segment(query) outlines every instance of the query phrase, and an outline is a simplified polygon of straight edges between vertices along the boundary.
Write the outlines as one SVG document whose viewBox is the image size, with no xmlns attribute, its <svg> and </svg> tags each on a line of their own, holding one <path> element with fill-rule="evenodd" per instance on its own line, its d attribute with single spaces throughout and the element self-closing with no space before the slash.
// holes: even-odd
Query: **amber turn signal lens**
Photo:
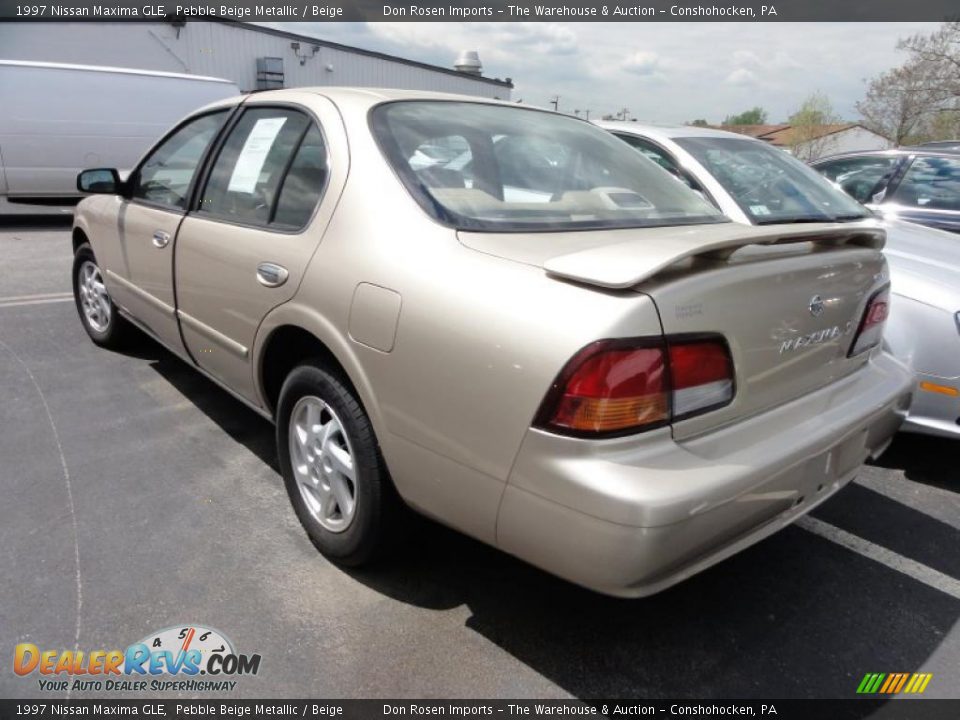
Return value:
<svg viewBox="0 0 960 720">
<path fill-rule="evenodd" d="M 943 394 L 952 397 L 960 396 L 960 390 L 954 387 L 941 385 L 925 381 L 921 381 L 919 385 L 920 389 L 929 392 Z"/>
<path fill-rule="evenodd" d="M 617 431 L 637 426 L 664 422 L 668 416 L 667 400 L 665 394 L 635 397 L 615 399 L 565 396 L 560 401 L 554 420 L 555 424 L 575 430 L 600 433 Z"/>
</svg>

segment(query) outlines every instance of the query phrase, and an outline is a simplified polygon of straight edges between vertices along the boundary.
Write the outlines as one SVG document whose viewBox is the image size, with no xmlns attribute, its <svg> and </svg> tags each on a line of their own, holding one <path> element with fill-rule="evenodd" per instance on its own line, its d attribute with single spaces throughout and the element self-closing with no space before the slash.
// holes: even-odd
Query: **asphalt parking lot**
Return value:
<svg viewBox="0 0 960 720">
<path fill-rule="evenodd" d="M 240 651 L 262 655 L 260 674 L 240 680 L 233 694 L 251 697 L 566 697 L 781 698 L 852 697 L 865 672 L 932 672 L 926 697 L 960 697 L 960 442 L 901 435 L 885 455 L 800 527 L 793 527 L 661 595 L 638 601 L 614 600 L 574 587 L 456 533 L 426 523 L 392 564 L 356 572 L 336 568 L 315 552 L 291 510 L 273 457 L 273 427 L 149 340 L 125 355 L 99 350 L 85 336 L 70 295 L 69 226 L 22 222 L 0 226 L 0 574 L 0 697 L 38 697 L 37 677 L 18 678 L 9 663 L 15 643 L 30 642 L 46 648 L 120 649 L 159 628 L 196 623 L 222 630 Z"/>
</svg>

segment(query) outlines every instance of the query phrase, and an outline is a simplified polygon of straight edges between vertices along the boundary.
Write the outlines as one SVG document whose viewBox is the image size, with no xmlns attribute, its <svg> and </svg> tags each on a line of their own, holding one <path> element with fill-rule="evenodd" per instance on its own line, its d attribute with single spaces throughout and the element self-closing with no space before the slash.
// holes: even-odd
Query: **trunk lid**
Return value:
<svg viewBox="0 0 960 720">
<path fill-rule="evenodd" d="M 782 404 L 836 381 L 864 364 L 869 353 L 847 358 L 869 297 L 888 280 L 881 249 L 885 234 L 877 222 L 753 227 L 732 224 L 633 231 L 632 237 L 609 237 L 617 233 L 582 233 L 579 241 L 566 232 L 560 243 L 552 244 L 543 236 L 461 234 L 461 241 L 476 249 L 537 265 L 558 278 L 612 290 L 641 292 L 652 298 L 660 314 L 663 330 L 666 335 L 716 333 L 725 336 L 734 361 L 735 395 L 731 405 L 673 424 L 676 439 L 691 437 Z M 547 248 L 551 245 L 567 251 L 552 255 Z"/>
</svg>

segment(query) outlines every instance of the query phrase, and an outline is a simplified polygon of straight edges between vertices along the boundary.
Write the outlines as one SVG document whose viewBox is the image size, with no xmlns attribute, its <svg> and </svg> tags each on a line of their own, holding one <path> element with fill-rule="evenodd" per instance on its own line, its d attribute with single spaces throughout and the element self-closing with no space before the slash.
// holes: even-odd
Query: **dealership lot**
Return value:
<svg viewBox="0 0 960 720">
<path fill-rule="evenodd" d="M 803 522 L 662 595 L 639 601 L 614 600 L 578 589 L 453 532 L 426 523 L 392 564 L 361 571 L 343 571 L 322 558 L 306 538 L 289 505 L 275 462 L 271 426 L 148 339 L 125 355 L 96 349 L 80 327 L 71 298 L 69 227 L 38 222 L 0 225 L 0 540 L 0 618 L 5 654 L 21 641 L 52 649 L 115 649 L 172 625 L 198 624 L 216 628 L 230 638 L 239 652 L 262 655 L 260 675 L 239 679 L 235 693 L 242 696 L 383 697 L 852 697 L 865 672 L 933 672 L 926 696 L 960 698 L 960 478 L 957 442 L 904 436 L 858 480 Z M 37 697 L 37 676 L 15 677 L 8 657 L 0 674 L 0 696 Z"/>
</svg>

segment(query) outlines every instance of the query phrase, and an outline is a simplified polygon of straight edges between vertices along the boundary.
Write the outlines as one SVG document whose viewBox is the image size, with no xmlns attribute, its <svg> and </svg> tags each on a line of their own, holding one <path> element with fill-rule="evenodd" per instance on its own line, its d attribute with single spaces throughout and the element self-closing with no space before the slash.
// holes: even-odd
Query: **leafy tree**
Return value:
<svg viewBox="0 0 960 720">
<path fill-rule="evenodd" d="M 941 109 L 941 112 L 934 113 L 927 124 L 927 133 L 925 137 L 916 139 L 917 141 L 928 140 L 937 140 L 960 139 L 960 102 L 957 102 L 951 107 Z"/>
<path fill-rule="evenodd" d="M 710 124 L 704 119 L 695 119 L 695 120 L 688 122 L 687 125 L 697 127 L 706 127 Z"/>
<path fill-rule="evenodd" d="M 865 99 L 856 105 L 868 127 L 889 137 L 900 145 L 927 140 L 956 138 L 960 122 L 960 21 L 945 22 L 933 33 L 913 35 L 900 41 L 897 48 L 910 54 L 903 65 L 880 75 L 870 81 Z"/>
<path fill-rule="evenodd" d="M 722 121 L 722 125 L 753 125 L 766 124 L 768 118 L 767 111 L 758 106 L 735 115 L 729 115 Z"/>
<path fill-rule="evenodd" d="M 938 30 L 928 35 L 920 34 L 906 38 L 898 43 L 898 48 L 909 52 L 911 57 L 908 63 L 917 62 L 925 64 L 925 79 L 930 101 L 946 102 L 951 100 L 960 99 L 960 21 L 944 22 Z"/>
<path fill-rule="evenodd" d="M 924 62 L 910 62 L 902 66 L 883 73 L 870 81 L 865 98 L 856 105 L 868 128 L 888 138 L 898 145 L 910 143 L 925 135 L 924 127 L 936 109 L 937 103 L 930 101 Z"/>
<path fill-rule="evenodd" d="M 838 123 L 839 119 L 828 97 L 823 92 L 815 92 L 804 100 L 800 107 L 789 117 L 788 122 L 791 127 L 789 144 L 793 155 L 806 162 L 811 162 L 827 154 L 827 150 L 833 139 L 830 135 L 824 133 L 824 126 Z"/>
</svg>

